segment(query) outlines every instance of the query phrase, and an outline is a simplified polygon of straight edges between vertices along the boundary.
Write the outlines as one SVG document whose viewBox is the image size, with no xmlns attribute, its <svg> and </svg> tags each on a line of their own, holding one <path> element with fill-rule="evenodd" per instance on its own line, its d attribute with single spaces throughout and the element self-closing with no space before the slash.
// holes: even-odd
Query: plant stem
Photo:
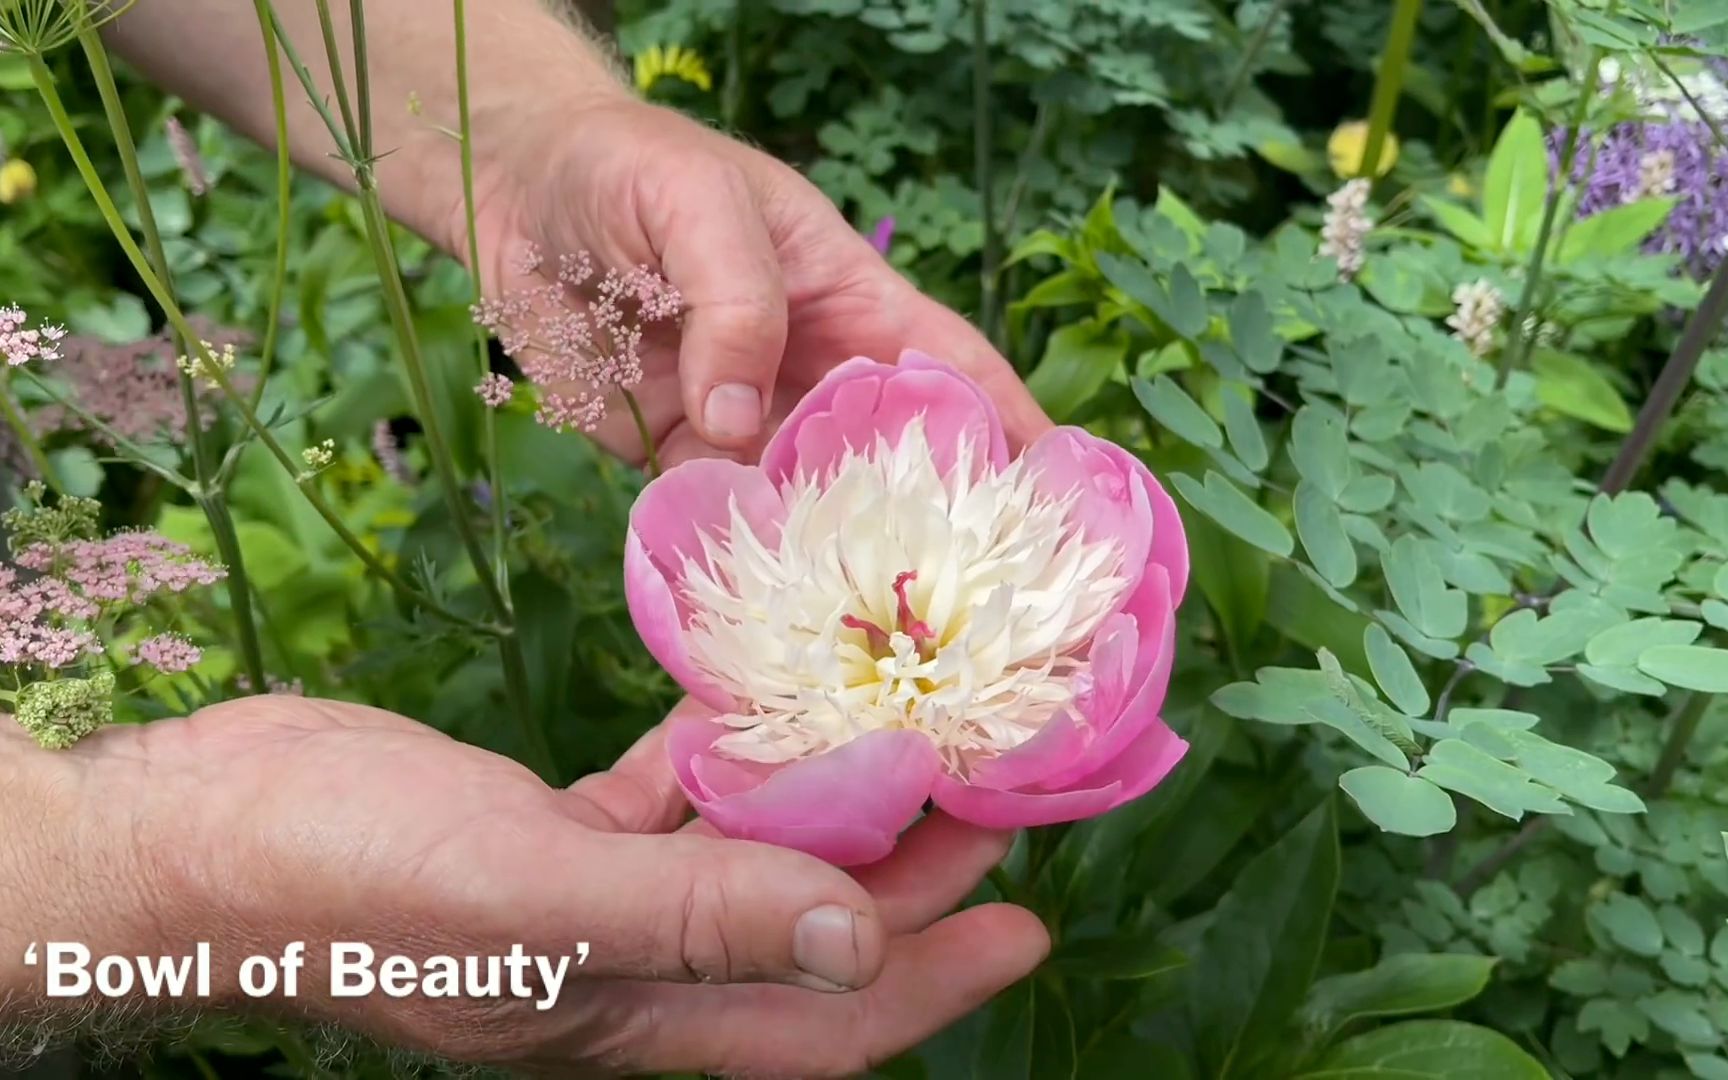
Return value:
<svg viewBox="0 0 1728 1080">
<path fill-rule="evenodd" d="M 1290 0 L 1273 0 L 1266 8 L 1262 21 L 1249 39 L 1226 87 L 1218 102 L 1215 115 L 1223 116 L 1232 109 L 1242 89 L 1251 79 L 1253 66 L 1268 41 L 1277 18 Z"/>
<path fill-rule="evenodd" d="M 1503 388 L 1512 371 L 1525 365 L 1534 336 L 1525 326 L 1531 312 L 1541 280 L 1548 247 L 1564 192 L 1572 182 L 1573 168 L 1584 122 L 1597 89 L 1602 49 L 1593 46 L 1587 61 L 1588 68 L 1568 129 L 1558 169 L 1544 205 L 1543 214 L 1511 326 L 1512 344 L 1502 349 L 1496 373 L 1495 389 Z"/>
<path fill-rule="evenodd" d="M 1670 723 L 1668 736 L 1664 743 L 1658 760 L 1648 780 L 1644 793 L 1647 798 L 1659 798 L 1667 791 L 1713 698 L 1707 694 L 1693 691 L 1675 714 Z"/>
<path fill-rule="evenodd" d="M 647 475 L 651 480 L 662 472 L 658 457 L 656 445 L 647 423 L 645 416 L 635 395 L 629 389 L 621 391 L 631 413 L 644 449 Z"/>
<path fill-rule="evenodd" d="M 1710 342 L 1715 338 L 1728 314 L 1728 260 L 1716 269 L 1704 298 L 1689 319 L 1673 351 L 1667 359 L 1638 414 L 1633 426 L 1599 485 L 1602 492 L 1613 495 L 1626 489 L 1642 467 L 1659 433 L 1670 417 Z"/>
<path fill-rule="evenodd" d="M 997 301 L 1000 254 L 1000 238 L 994 211 L 993 172 L 993 145 L 990 88 L 990 60 L 987 36 L 988 0 L 972 0 L 973 121 L 974 125 L 975 178 L 979 193 L 983 231 L 980 278 L 980 325 L 986 337 L 997 344 Z"/>
<path fill-rule="evenodd" d="M 244 556 L 221 484 L 213 479 L 214 469 L 194 384 L 185 372 L 178 377 L 186 420 L 186 439 L 191 451 L 198 488 L 197 502 L 211 528 L 218 552 L 228 571 L 225 583 L 239 639 L 242 664 L 253 685 L 265 686 L 266 676 Z M 137 209 L 140 228 L 155 276 L 165 291 L 173 290 L 171 273 L 137 157 L 136 147 L 105 49 L 98 33 L 88 26 L 77 35 L 95 80 L 127 184 Z M 178 353 L 189 353 L 192 335 L 176 329 Z"/>
<path fill-rule="evenodd" d="M 7 380 L 0 378 L 0 412 L 46 484 L 56 492 L 64 494 L 65 490 L 53 468 L 51 461 L 31 430 L 21 408 L 12 398 Z"/>
<path fill-rule="evenodd" d="M 477 302 L 485 295 L 476 224 L 476 207 L 466 25 L 466 0 L 454 0 L 456 79 L 459 115 L 460 149 L 469 266 Z M 495 409 L 482 409 L 482 436 L 491 492 L 492 557 L 501 587 L 507 588 L 507 529 L 506 491 L 503 483 Z M 490 371 L 488 334 L 476 323 L 473 328 L 476 344 L 478 377 L 483 380 Z"/>
<path fill-rule="evenodd" d="M 1385 141 L 1395 117 L 1421 6 L 1421 0 L 1398 0 L 1383 50 L 1371 101 L 1368 133 L 1356 176 L 1371 178 L 1376 175 Z"/>
<path fill-rule="evenodd" d="M 196 339 L 176 301 L 157 276 L 132 236 L 94 166 L 54 86 L 51 75 L 39 57 L 29 57 L 28 62 L 38 90 L 44 100 L 52 120 L 106 223 L 148 292 L 164 312 L 175 332 L 189 340 Z M 299 480 L 301 466 L 289 455 L 200 343 L 194 346 L 213 379 L 234 404 L 248 427 L 297 482 L 310 505 L 365 565 L 404 596 L 437 615 L 455 623 L 487 634 L 497 633 L 497 629 L 456 614 L 408 585 L 393 571 L 382 563 L 346 526 L 310 484 Z"/>
<path fill-rule="evenodd" d="M 266 54 L 271 86 L 277 157 L 277 190 L 278 208 L 275 265 L 268 307 L 266 332 L 260 355 L 258 380 L 251 401 L 253 409 L 260 407 L 268 378 L 273 367 L 279 335 L 286 283 L 291 216 L 292 161 L 287 127 L 286 98 L 280 57 L 273 25 L 268 16 L 265 0 L 254 0 Z"/>
</svg>

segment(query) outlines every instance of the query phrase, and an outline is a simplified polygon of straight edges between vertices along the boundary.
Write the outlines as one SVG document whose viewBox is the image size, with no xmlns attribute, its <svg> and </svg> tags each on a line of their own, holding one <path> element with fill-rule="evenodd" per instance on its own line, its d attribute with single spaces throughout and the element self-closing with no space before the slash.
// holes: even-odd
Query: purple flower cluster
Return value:
<svg viewBox="0 0 1728 1080">
<path fill-rule="evenodd" d="M 1686 120 L 1677 115 L 1672 119 L 1621 123 L 1603 133 L 1586 133 L 1577 151 L 1572 178 L 1580 185 L 1578 211 L 1581 217 L 1653 196 L 1672 195 L 1678 200 L 1665 222 L 1646 242 L 1646 251 L 1677 254 L 1694 275 L 1708 277 L 1728 251 L 1728 152 L 1716 147 L 1709 125 L 1699 120 Z M 1551 140 L 1552 168 L 1558 169 L 1560 135 Z"/>
</svg>

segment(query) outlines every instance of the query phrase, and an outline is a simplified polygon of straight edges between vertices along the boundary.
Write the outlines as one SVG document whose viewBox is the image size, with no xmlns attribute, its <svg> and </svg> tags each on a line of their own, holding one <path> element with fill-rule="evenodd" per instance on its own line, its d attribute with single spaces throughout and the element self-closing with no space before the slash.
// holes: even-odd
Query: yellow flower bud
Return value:
<svg viewBox="0 0 1728 1080">
<path fill-rule="evenodd" d="M 1337 127 L 1328 140 L 1327 149 L 1330 166 L 1339 178 L 1353 178 L 1360 173 L 1365 155 L 1369 129 L 1367 121 L 1346 121 Z M 1397 162 L 1399 150 L 1398 139 L 1389 130 L 1384 137 L 1378 163 L 1373 175 L 1377 177 L 1385 176 Z"/>
<path fill-rule="evenodd" d="M 37 177 L 33 168 L 28 162 L 21 159 L 13 158 L 0 165 L 0 204 L 10 205 L 21 201 L 33 195 L 37 185 Z"/>
</svg>

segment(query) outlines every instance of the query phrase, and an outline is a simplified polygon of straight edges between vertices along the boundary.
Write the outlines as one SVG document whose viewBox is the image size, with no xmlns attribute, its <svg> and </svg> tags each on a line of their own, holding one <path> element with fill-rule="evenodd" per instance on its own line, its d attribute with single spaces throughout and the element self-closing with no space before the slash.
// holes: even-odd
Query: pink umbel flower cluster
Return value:
<svg viewBox="0 0 1728 1080">
<path fill-rule="evenodd" d="M 537 421 L 556 430 L 593 431 L 606 416 L 608 398 L 614 391 L 629 391 L 643 380 L 642 347 L 646 327 L 676 319 L 684 307 L 681 295 L 664 277 L 646 266 L 601 272 L 588 252 L 559 256 L 555 269 L 548 267 L 538 249 L 530 246 L 514 268 L 525 276 L 538 276 L 539 283 L 475 305 L 473 318 L 496 338 L 541 394 Z M 475 389 L 494 408 L 509 400 L 508 380 L 492 374 Z"/>
<path fill-rule="evenodd" d="M 172 154 L 181 171 L 183 180 L 189 192 L 194 196 L 202 196 L 208 193 L 210 185 L 207 169 L 191 135 L 176 117 L 170 115 L 165 122 L 165 134 Z"/>
<path fill-rule="evenodd" d="M 487 406 L 495 409 L 503 407 L 509 403 L 514 393 L 514 385 L 508 377 L 495 371 L 485 376 L 475 389 L 476 393 Z"/>
<path fill-rule="evenodd" d="M 122 438 L 146 444 L 185 434 L 186 416 L 173 336 L 167 330 L 138 341 L 118 344 L 80 335 L 67 336 L 61 347 L 62 357 L 51 373 L 70 390 L 69 397 L 85 412 Z M 62 431 L 84 431 L 95 444 L 111 446 L 110 435 L 70 409 L 52 402 L 35 408 L 30 417 L 40 434 Z M 249 342 L 246 333 L 222 328 L 194 316 L 191 328 L 220 351 Z M 201 380 L 193 387 L 200 403 L 200 425 L 208 430 L 215 418 L 220 393 Z M 253 385 L 251 377 L 237 374 L 230 377 L 239 393 L 248 393 Z"/>
<path fill-rule="evenodd" d="M 303 681 L 297 678 L 290 681 L 268 677 L 268 684 L 264 692 L 254 691 L 249 678 L 244 674 L 239 674 L 235 680 L 237 689 L 242 693 L 255 696 L 259 693 L 265 693 L 276 696 L 304 697 L 305 693 Z"/>
<path fill-rule="evenodd" d="M 52 361 L 60 358 L 59 344 L 66 335 L 62 327 L 47 324 L 31 325 L 26 312 L 18 306 L 0 306 L 0 354 L 7 366 L 16 367 L 35 361 Z"/>
<path fill-rule="evenodd" d="M 6 511 L 3 524 L 10 535 L 11 565 L 0 563 L 0 665 L 18 669 L 65 670 L 103 652 L 97 626 L 110 626 L 156 599 L 223 580 L 226 571 L 197 557 L 190 549 L 153 532 L 134 531 L 96 537 L 100 506 L 92 500 L 67 498 L 50 507 L 44 504 L 45 489 L 38 483 L 25 488 L 35 507 Z M 150 652 L 159 658 L 172 661 L 176 651 L 159 639 Z"/>
<path fill-rule="evenodd" d="M 192 669 L 202 660 L 202 651 L 183 636 L 175 634 L 161 634 L 143 640 L 134 649 L 132 657 L 134 663 L 150 667 L 165 675 L 181 674 Z"/>
</svg>

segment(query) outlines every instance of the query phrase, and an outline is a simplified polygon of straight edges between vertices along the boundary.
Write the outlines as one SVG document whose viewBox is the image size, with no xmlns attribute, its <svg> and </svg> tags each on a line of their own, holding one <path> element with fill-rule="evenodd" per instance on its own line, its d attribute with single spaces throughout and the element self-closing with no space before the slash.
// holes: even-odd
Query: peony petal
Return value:
<svg viewBox="0 0 1728 1080">
<path fill-rule="evenodd" d="M 979 763 L 970 770 L 969 784 L 979 787 L 1011 790 L 1035 784 L 1079 760 L 1087 749 L 1091 735 L 1083 723 L 1079 723 L 1065 711 L 1053 718 L 1030 739 L 1011 750 Z"/>
<path fill-rule="evenodd" d="M 1189 552 L 1182 520 L 1173 499 L 1148 469 L 1145 475 L 1153 516 L 1153 529 L 1151 559 L 1164 567 L 1168 575 L 1172 608 L 1180 607 L 1186 593 L 1190 571 Z"/>
<path fill-rule="evenodd" d="M 1151 476 L 1129 452 L 1075 427 L 1059 427 L 1043 435 L 1025 454 L 1026 467 L 1033 473 L 1040 494 L 1050 499 L 1074 498 L 1070 518 L 1090 541 L 1108 540 L 1117 543 L 1123 571 L 1136 585 L 1150 553 L 1155 523 L 1146 482 Z"/>
<path fill-rule="evenodd" d="M 701 673 L 690 657 L 684 637 L 685 620 L 666 578 L 649 556 L 638 532 L 632 530 L 627 534 L 624 570 L 627 607 L 640 636 L 650 653 L 684 690 L 706 705 L 719 711 L 728 711 L 738 707 L 735 699 Z"/>
<path fill-rule="evenodd" d="M 890 853 L 901 831 L 918 817 L 942 763 L 927 736 L 911 731 L 879 731 L 863 735 L 834 750 L 777 767 L 767 768 L 721 758 L 711 750 L 714 740 L 732 730 L 711 720 L 671 720 L 667 743 L 673 769 L 687 797 L 700 814 L 724 835 L 796 848 L 838 865 L 857 865 L 878 860 Z"/>
<path fill-rule="evenodd" d="M 1117 799 L 1110 808 L 1138 798 L 1161 782 L 1186 755 L 1189 745 L 1159 718 L 1154 717 L 1149 727 L 1122 752 L 1093 774 L 1075 783 L 1074 789 L 1113 787 L 1118 789 Z"/>
<path fill-rule="evenodd" d="M 786 507 L 779 494 L 760 469 L 724 459 L 692 459 L 671 468 L 649 483 L 635 501 L 630 514 L 630 529 L 640 537 L 646 553 L 671 586 L 681 577 L 686 557 L 704 567 L 708 565 L 701 538 L 704 534 L 722 540 L 730 531 L 734 498 L 745 522 L 763 545 L 776 546 Z"/>
<path fill-rule="evenodd" d="M 880 438 L 894 445 L 911 420 L 922 417 L 938 468 L 948 469 L 957 458 L 962 439 L 974 442 L 978 464 L 1001 469 L 1008 463 L 1006 439 L 997 410 L 976 386 L 956 371 L 924 355 L 910 352 L 902 357 L 903 366 L 880 364 L 862 357 L 850 360 L 831 371 L 795 408 L 770 441 L 762 455 L 762 470 L 777 485 L 799 474 L 822 475 L 847 453 L 871 449 Z"/>
</svg>

